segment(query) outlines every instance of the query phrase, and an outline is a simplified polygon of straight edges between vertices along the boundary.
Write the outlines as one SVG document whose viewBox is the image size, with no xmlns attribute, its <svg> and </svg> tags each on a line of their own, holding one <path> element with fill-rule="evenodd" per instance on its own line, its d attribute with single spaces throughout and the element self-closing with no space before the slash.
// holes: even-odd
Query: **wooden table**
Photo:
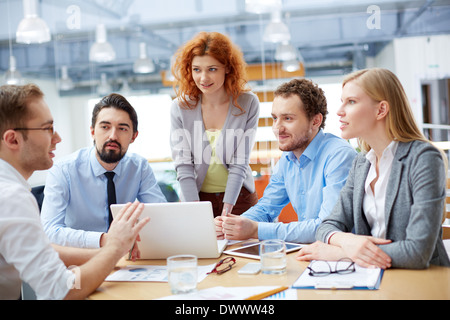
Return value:
<svg viewBox="0 0 450 320">
<path fill-rule="evenodd" d="M 429 269 L 421 270 L 389 269 L 385 270 L 379 290 L 297 290 L 297 300 L 322 300 L 393 300 L 397 299 L 408 300 L 450 300 L 450 268 L 431 266 Z M 241 275 L 236 272 L 247 263 L 256 261 L 236 256 L 236 263 L 231 270 L 221 275 L 211 274 L 198 284 L 199 290 L 217 286 L 231 287 L 236 286 L 291 286 L 308 265 L 308 263 L 295 260 L 296 253 L 289 253 L 288 257 L 287 272 L 283 275 L 266 275 L 260 273 L 256 275 Z M 145 300 L 161 298 L 171 294 L 168 283 L 144 282 L 105 282 L 88 298 L 94 300 Z M 119 263 L 117 267 L 129 265 L 166 265 L 166 260 L 141 260 L 134 263 L 123 259 Z M 220 259 L 199 259 L 199 265 L 207 265 L 215 263 Z"/>
</svg>

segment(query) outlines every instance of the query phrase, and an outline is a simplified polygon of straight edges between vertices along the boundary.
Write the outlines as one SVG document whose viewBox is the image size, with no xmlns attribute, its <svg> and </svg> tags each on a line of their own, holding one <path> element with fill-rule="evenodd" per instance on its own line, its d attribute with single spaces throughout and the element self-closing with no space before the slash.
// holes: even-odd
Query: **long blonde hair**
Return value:
<svg viewBox="0 0 450 320">
<path fill-rule="evenodd" d="M 423 134 L 419 128 L 416 122 L 406 94 L 403 87 L 396 75 L 387 69 L 377 68 L 370 68 L 357 71 L 346 76 L 343 81 L 342 88 L 348 82 L 353 81 L 364 90 L 365 93 L 376 102 L 385 101 L 389 104 L 389 111 L 386 117 L 386 133 L 391 140 L 396 140 L 402 142 L 408 142 L 416 140 L 424 141 L 431 143 Z M 361 149 L 367 152 L 371 149 L 367 142 L 362 139 L 358 138 L 358 142 Z M 448 160 L 446 154 L 437 147 L 440 152 L 444 163 L 446 177 L 448 170 Z"/>
<path fill-rule="evenodd" d="M 398 78 L 390 71 L 386 69 L 376 68 L 370 68 L 357 71 L 347 75 L 343 81 L 343 88 L 347 82 L 354 81 L 358 84 L 370 98 L 377 102 L 386 101 L 390 107 L 389 112 L 386 117 L 386 134 L 392 140 L 397 140 L 401 142 L 409 142 L 415 140 L 428 141 L 420 130 L 416 122 L 413 114 L 406 94 Z M 359 143 L 362 150 L 368 151 L 372 148 L 364 140 L 359 139 Z"/>
</svg>

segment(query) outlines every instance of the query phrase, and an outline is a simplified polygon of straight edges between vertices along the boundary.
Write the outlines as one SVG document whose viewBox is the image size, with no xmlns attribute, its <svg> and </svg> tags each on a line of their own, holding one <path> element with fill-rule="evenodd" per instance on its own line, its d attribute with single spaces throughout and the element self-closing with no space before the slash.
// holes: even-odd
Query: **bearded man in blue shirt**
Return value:
<svg viewBox="0 0 450 320">
<path fill-rule="evenodd" d="M 51 241 L 57 245 L 85 248 L 96 248 L 103 247 L 108 238 L 108 231 L 111 220 L 108 202 L 107 188 L 108 180 L 105 172 L 114 173 L 112 179 L 115 186 L 116 203 L 134 202 L 136 199 L 143 203 L 160 202 L 167 202 L 146 159 L 136 154 L 127 153 L 129 145 L 134 142 L 138 134 L 138 121 L 136 111 L 125 98 L 118 94 L 111 94 L 101 99 L 94 108 L 92 118 L 91 133 L 95 146 L 81 149 L 57 162 L 48 172 L 44 193 L 44 199 L 41 212 L 41 219 L 46 233 Z"/>
<path fill-rule="evenodd" d="M 278 140 L 280 150 L 284 151 L 274 170 L 273 174 L 263 196 L 257 204 L 240 216 L 227 215 L 215 218 L 216 232 L 219 239 L 224 238 L 232 240 L 243 240 L 254 238 L 262 240 L 271 239 L 281 239 L 286 241 L 302 243 L 310 243 L 315 241 L 315 233 L 318 226 L 331 212 L 346 181 L 351 165 L 356 154 L 355 150 L 344 140 L 331 134 L 323 132 L 327 112 L 327 104 L 323 90 L 311 81 L 306 79 L 295 79 L 282 85 L 276 90 L 272 108 L 273 130 Z M 282 210 L 290 201 L 298 217 L 298 221 L 287 223 L 275 222 Z"/>
</svg>

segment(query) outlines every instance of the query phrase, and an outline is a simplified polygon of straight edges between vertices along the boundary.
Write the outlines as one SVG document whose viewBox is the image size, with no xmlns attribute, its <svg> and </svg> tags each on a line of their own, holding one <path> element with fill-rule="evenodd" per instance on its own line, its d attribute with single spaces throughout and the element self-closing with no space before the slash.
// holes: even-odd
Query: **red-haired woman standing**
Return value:
<svg viewBox="0 0 450 320">
<path fill-rule="evenodd" d="M 228 213 L 241 214 L 257 202 L 253 176 L 249 165 L 250 155 L 253 145 L 259 117 L 259 102 L 257 96 L 249 91 L 247 87 L 245 63 L 242 53 L 225 35 L 215 32 L 201 32 L 178 50 L 172 72 L 176 78 L 175 87 L 177 97 L 172 104 L 171 113 L 171 145 L 173 158 L 184 201 L 212 201 L 215 216 Z"/>
</svg>

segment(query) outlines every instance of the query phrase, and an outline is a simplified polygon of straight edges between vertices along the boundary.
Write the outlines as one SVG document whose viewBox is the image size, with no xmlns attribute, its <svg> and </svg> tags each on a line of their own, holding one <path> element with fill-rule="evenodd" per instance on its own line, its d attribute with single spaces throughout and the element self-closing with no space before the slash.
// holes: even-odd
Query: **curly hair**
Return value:
<svg viewBox="0 0 450 320">
<path fill-rule="evenodd" d="M 323 118 L 320 128 L 323 129 L 325 126 L 326 115 L 328 114 L 327 107 L 327 101 L 323 91 L 318 85 L 307 79 L 294 79 L 290 81 L 283 84 L 278 87 L 274 94 L 275 97 L 280 96 L 285 98 L 289 97 L 293 95 L 297 95 L 301 100 L 303 104 L 305 113 L 310 121 L 316 114 L 322 114 Z"/>
<path fill-rule="evenodd" d="M 232 97 L 233 104 L 244 113 L 244 109 L 237 103 L 237 98 L 244 92 L 249 91 L 246 87 L 247 83 L 246 68 L 246 64 L 241 51 L 227 36 L 217 32 L 200 32 L 192 39 L 179 48 L 176 54 L 176 59 L 172 68 L 172 72 L 175 78 L 174 88 L 177 96 L 180 100 L 183 107 L 190 109 L 195 108 L 200 96 L 201 92 L 195 83 L 192 74 L 192 62 L 194 57 L 208 55 L 216 59 L 228 69 L 228 73 L 225 78 L 224 86 L 228 95 Z"/>
</svg>

